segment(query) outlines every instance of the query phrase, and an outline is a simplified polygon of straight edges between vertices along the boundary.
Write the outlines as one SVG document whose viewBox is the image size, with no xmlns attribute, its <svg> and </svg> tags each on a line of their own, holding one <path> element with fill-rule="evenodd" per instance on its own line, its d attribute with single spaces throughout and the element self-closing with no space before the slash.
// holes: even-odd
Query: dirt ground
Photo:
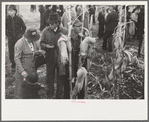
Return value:
<svg viewBox="0 0 149 122">
<path fill-rule="evenodd" d="M 112 67 L 111 56 L 113 54 L 103 51 L 101 47 L 103 41 L 98 39 L 96 45 L 96 50 L 94 50 L 93 54 L 94 56 L 90 72 L 93 74 L 88 76 L 87 94 L 86 99 L 114 99 L 112 95 L 107 94 L 112 88 L 108 83 L 104 82 L 105 80 L 105 72 L 110 73 Z M 139 64 L 132 64 L 128 67 L 127 67 L 126 71 L 130 70 L 130 66 L 132 68 L 131 72 L 125 72 L 123 75 L 123 81 L 120 85 L 120 90 L 119 99 L 143 99 L 144 97 L 144 57 L 142 54 L 141 56 L 138 60 Z M 8 53 L 7 40 L 4 42 L 6 43 L 5 58 L 6 59 L 5 66 L 5 78 L 6 76 L 5 85 L 5 98 L 8 99 L 13 99 L 14 95 L 15 83 L 15 79 L 11 72 L 11 65 L 8 57 Z M 19 9 L 19 13 L 22 17 L 26 24 L 27 28 L 35 27 L 37 28 L 39 32 L 40 20 L 40 16 L 38 10 L 38 8 L 36 13 L 31 13 L 29 10 L 29 6 L 20 6 Z M 126 45 L 127 49 L 131 51 L 133 55 L 133 56 L 137 56 L 138 44 L 138 40 L 136 39 L 131 39 L 128 41 L 126 41 Z M 45 80 L 46 73 L 46 69 L 45 64 L 38 69 L 38 74 L 39 78 L 38 82 L 42 83 L 46 85 Z M 93 31 L 93 37 L 97 37 L 98 29 L 98 23 L 94 24 L 92 29 Z M 41 97 L 41 99 L 46 99 L 46 93 L 47 89 L 46 86 L 44 90 L 40 90 L 39 93 Z M 131 74 L 133 74 L 137 77 L 138 81 L 131 79 Z M 96 78 L 100 79 L 97 82 Z M 55 85 L 56 87 L 56 82 Z"/>
</svg>

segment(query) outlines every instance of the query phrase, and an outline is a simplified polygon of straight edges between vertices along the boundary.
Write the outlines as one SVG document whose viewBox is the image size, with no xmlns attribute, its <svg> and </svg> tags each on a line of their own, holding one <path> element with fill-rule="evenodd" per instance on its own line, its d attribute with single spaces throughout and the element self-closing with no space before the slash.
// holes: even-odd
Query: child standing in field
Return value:
<svg viewBox="0 0 149 122">
<path fill-rule="evenodd" d="M 8 15 L 6 18 L 6 36 L 8 39 L 8 44 L 9 54 L 9 58 L 11 62 L 12 66 L 11 64 L 12 72 L 16 71 L 15 70 L 15 65 L 16 65 L 14 61 L 14 46 L 16 42 L 20 39 L 26 30 L 26 27 L 24 22 L 20 17 L 15 14 L 17 14 L 17 10 L 15 5 L 9 5 L 7 9 Z"/>
</svg>

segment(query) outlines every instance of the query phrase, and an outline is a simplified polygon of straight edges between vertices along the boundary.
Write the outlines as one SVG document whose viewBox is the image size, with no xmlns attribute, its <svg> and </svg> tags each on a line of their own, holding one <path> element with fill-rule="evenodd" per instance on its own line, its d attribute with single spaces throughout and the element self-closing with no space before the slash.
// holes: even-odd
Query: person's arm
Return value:
<svg viewBox="0 0 149 122">
<path fill-rule="evenodd" d="M 23 42 L 24 41 L 20 40 L 15 44 L 14 48 L 15 52 L 14 50 L 15 55 L 14 53 L 15 57 L 15 62 L 17 66 L 18 72 L 21 73 L 22 76 L 25 77 L 28 75 L 25 71 L 22 65 L 21 58 L 21 54 L 23 50 Z"/>
<path fill-rule="evenodd" d="M 110 12 L 107 16 L 106 21 L 105 19 L 105 24 L 107 24 L 110 20 L 111 16 Z"/>
<path fill-rule="evenodd" d="M 25 32 L 26 30 L 26 26 L 23 20 L 20 18 L 20 23 L 19 23 L 21 26 L 21 33 L 20 31 L 21 37 Z"/>
<path fill-rule="evenodd" d="M 51 47 L 46 41 L 48 41 L 46 39 L 46 35 L 45 34 L 46 30 L 43 30 L 43 32 L 41 38 L 40 45 L 42 50 L 47 51 L 47 49 L 52 48 L 54 48 L 53 44 Z"/>
<path fill-rule="evenodd" d="M 41 36 L 41 40 L 40 43 L 41 49 L 46 51 L 46 43 L 47 45 L 45 35 L 45 30 L 43 30 L 43 32 Z"/>
<path fill-rule="evenodd" d="M 8 37 L 9 37 L 8 24 L 8 19 L 6 17 L 6 34 L 5 32 L 7 38 Z"/>
</svg>

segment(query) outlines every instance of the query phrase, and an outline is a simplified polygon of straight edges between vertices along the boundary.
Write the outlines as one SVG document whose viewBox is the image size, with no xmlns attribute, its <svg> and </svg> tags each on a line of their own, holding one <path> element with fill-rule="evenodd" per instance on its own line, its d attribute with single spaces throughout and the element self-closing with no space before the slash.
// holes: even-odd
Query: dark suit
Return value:
<svg viewBox="0 0 149 122">
<path fill-rule="evenodd" d="M 118 21 L 118 17 L 116 12 L 114 11 L 112 11 L 112 12 L 108 14 L 106 19 L 105 22 L 105 33 L 103 39 L 103 49 L 106 50 L 107 48 L 107 39 L 111 37 L 113 32 L 114 32 L 114 30 L 117 25 Z M 110 45 L 110 49 L 112 46 L 113 45 Z M 111 52 L 111 49 L 110 50 Z"/>
<path fill-rule="evenodd" d="M 39 5 L 40 18 L 40 30 L 41 32 L 44 28 L 45 27 L 44 22 L 44 15 L 45 9 L 43 5 Z"/>
<path fill-rule="evenodd" d="M 98 14 L 99 27 L 98 32 L 98 36 L 99 38 L 103 37 L 104 25 L 104 20 L 105 22 L 104 17 L 105 16 L 101 13 Z"/>
</svg>

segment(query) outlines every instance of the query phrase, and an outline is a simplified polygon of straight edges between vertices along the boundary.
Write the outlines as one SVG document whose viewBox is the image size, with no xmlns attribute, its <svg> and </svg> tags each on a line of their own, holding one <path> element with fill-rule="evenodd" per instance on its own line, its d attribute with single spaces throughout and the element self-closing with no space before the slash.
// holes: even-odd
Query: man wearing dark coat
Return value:
<svg viewBox="0 0 149 122">
<path fill-rule="evenodd" d="M 44 28 L 44 15 L 45 9 L 43 5 L 39 5 L 40 18 L 40 30 L 41 32 Z"/>
<path fill-rule="evenodd" d="M 98 31 L 98 35 L 99 39 L 103 37 L 104 25 L 104 20 L 105 22 L 104 18 L 104 14 L 103 16 L 102 11 L 100 11 L 98 15 L 99 27 Z"/>
<path fill-rule="evenodd" d="M 105 31 L 103 39 L 103 45 L 102 46 L 103 50 L 107 50 L 107 43 L 107 39 L 111 37 L 114 31 L 114 30 L 118 23 L 118 16 L 116 12 L 114 10 L 114 6 L 110 6 L 109 10 L 111 11 L 107 16 L 106 20 L 105 21 Z M 112 49 L 111 50 L 112 46 L 112 45 L 109 46 L 110 49 L 108 49 L 110 52 Z"/>
<path fill-rule="evenodd" d="M 59 13 L 50 13 L 49 18 L 47 22 L 49 23 L 49 26 L 44 29 L 41 38 L 41 43 L 40 41 L 41 49 L 43 49 L 46 53 L 45 52 L 46 64 L 46 68 L 47 72 L 46 77 L 46 81 L 48 88 L 47 95 L 48 99 L 53 99 L 54 97 L 54 87 L 55 71 L 57 71 L 57 84 L 56 99 L 63 99 L 64 97 L 64 83 L 67 79 L 66 80 L 66 76 L 65 72 L 61 71 L 63 70 L 61 66 L 60 64 L 59 66 L 59 49 L 57 43 L 60 37 L 61 37 L 61 33 L 65 35 L 69 34 L 68 33 L 67 29 L 63 27 L 60 27 L 60 18 L 58 14 Z"/>
</svg>

